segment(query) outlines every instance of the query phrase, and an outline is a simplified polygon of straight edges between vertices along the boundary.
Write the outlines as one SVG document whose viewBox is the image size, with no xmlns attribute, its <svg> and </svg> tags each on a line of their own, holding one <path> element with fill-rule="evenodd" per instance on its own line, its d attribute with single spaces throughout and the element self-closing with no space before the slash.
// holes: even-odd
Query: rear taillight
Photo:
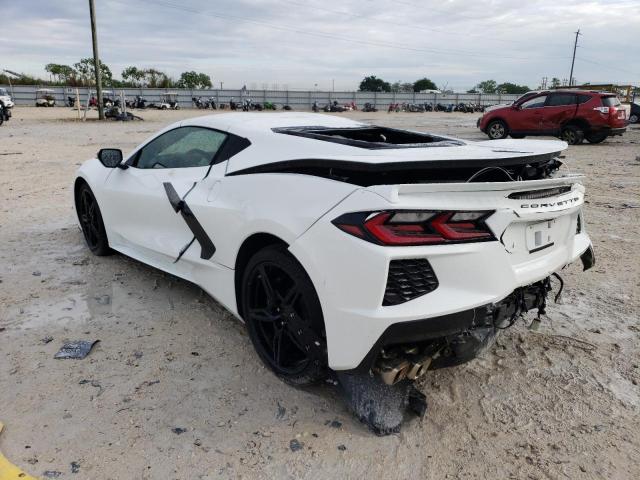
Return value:
<svg viewBox="0 0 640 480">
<path fill-rule="evenodd" d="M 598 111 L 603 114 L 608 114 L 610 110 L 610 107 L 604 106 L 600 106 L 598 107 L 594 107 L 593 110 Z"/>
<path fill-rule="evenodd" d="M 345 232 L 373 243 L 389 246 L 429 245 L 494 240 L 495 238 L 485 223 L 485 219 L 493 212 L 489 211 L 381 211 L 377 212 L 361 212 L 345 214 L 337 218 L 332 223 Z"/>
</svg>

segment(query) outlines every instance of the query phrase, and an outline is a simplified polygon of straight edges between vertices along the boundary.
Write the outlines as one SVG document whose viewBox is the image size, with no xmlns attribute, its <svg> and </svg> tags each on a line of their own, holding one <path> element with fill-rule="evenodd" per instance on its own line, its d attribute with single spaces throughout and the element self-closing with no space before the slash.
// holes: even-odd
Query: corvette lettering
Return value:
<svg viewBox="0 0 640 480">
<path fill-rule="evenodd" d="M 541 203 L 521 204 L 520 208 L 549 208 L 554 207 L 567 206 L 580 201 L 580 198 L 576 197 L 565 200 L 556 202 Z"/>
<path fill-rule="evenodd" d="M 180 197 L 171 183 L 165 182 L 163 184 L 170 203 L 176 213 L 180 213 L 187 225 L 194 235 L 194 239 L 197 240 L 201 247 L 201 253 L 200 258 L 207 260 L 211 258 L 215 252 L 216 248 L 212 241 L 185 201 Z M 181 257 L 186 249 L 179 253 Z M 191 242 L 187 247 L 191 245 Z"/>
</svg>

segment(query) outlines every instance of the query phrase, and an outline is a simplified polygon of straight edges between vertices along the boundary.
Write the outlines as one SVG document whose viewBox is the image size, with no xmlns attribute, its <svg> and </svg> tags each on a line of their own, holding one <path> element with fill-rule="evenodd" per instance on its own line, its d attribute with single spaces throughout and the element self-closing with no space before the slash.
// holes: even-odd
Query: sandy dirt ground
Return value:
<svg viewBox="0 0 640 480">
<path fill-rule="evenodd" d="M 333 386 L 294 390 L 274 377 L 257 359 L 243 326 L 199 288 L 118 254 L 100 258 L 91 256 L 76 225 L 70 190 L 76 167 L 102 147 L 111 146 L 128 151 L 164 125 L 202 112 L 185 110 L 176 112 L 143 111 L 144 122 L 119 123 L 75 122 L 73 112 L 65 109 L 15 108 L 14 118 L 0 129 L 0 418 L 7 425 L 0 439 L 0 451 L 30 474 L 46 478 L 131 479 L 295 478 L 474 479 L 640 479 L 640 307 L 640 128 L 600 144 L 570 147 L 564 159 L 569 170 L 588 174 L 586 218 L 597 256 L 596 268 L 584 273 L 577 264 L 562 271 L 566 285 L 562 303 L 551 307 L 538 332 L 529 331 L 523 321 L 507 331 L 483 357 L 463 366 L 428 373 L 418 386 L 428 396 L 429 410 L 424 419 L 408 421 L 400 434 L 378 438 L 351 416 Z M 405 127 L 475 139 L 486 138 L 474 127 L 477 115 L 452 113 L 397 114 L 356 112 L 343 115 L 390 126 Z M 101 340 L 85 360 L 53 360 L 53 356 L 65 339 L 97 339 Z M 289 449 L 294 438 L 304 447 L 298 451 Z"/>
</svg>

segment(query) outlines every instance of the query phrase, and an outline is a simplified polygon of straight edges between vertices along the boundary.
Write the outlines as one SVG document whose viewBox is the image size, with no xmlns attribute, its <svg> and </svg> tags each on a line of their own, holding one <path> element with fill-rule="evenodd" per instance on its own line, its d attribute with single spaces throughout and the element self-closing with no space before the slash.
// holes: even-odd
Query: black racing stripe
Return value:
<svg viewBox="0 0 640 480">
<path fill-rule="evenodd" d="M 216 250 L 215 245 L 193 213 L 186 202 L 180 198 L 172 184 L 169 182 L 164 182 L 163 185 L 167 194 L 170 203 L 175 212 L 179 212 L 201 247 L 201 258 L 207 260 L 213 256 Z"/>
</svg>

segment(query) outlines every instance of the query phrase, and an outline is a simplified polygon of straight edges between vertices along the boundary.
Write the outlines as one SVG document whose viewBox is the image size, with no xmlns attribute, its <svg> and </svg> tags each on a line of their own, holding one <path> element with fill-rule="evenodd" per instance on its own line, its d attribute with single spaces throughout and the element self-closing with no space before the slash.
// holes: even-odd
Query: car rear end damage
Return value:
<svg viewBox="0 0 640 480">
<path fill-rule="evenodd" d="M 525 181 L 376 185 L 357 190 L 329 212 L 293 243 L 290 250 L 304 265 L 317 288 L 326 321 L 329 364 L 335 370 L 372 369 L 385 370 L 377 362 L 382 354 L 387 355 L 390 347 L 407 348 L 409 353 L 392 356 L 408 363 L 425 345 L 416 350 L 416 341 L 422 339 L 445 341 L 445 345 L 427 358 L 436 366 L 459 363 L 465 356 L 459 351 L 450 362 L 435 356 L 444 356 L 444 347 L 460 336 L 474 337 L 479 328 L 498 328 L 516 312 L 543 307 L 551 275 L 589 250 L 591 245 L 581 215 L 584 193 L 581 176 L 571 175 L 558 178 Z M 371 240 L 338 225 L 346 216 L 363 213 L 368 220 L 382 213 L 411 212 L 431 215 L 427 223 L 436 216 L 453 212 L 480 212 L 483 224 L 492 237 L 473 241 L 453 240 L 402 245 Z M 406 236 L 415 238 L 417 228 L 413 226 L 405 230 Z M 426 223 L 422 228 L 426 234 L 434 233 Z M 478 341 L 473 350 L 474 355 L 485 341 Z M 397 337 L 396 330 L 404 331 L 408 334 Z M 314 249 L 311 245 L 324 245 L 323 249 Z M 425 370 L 414 365 L 414 373 Z"/>
</svg>

